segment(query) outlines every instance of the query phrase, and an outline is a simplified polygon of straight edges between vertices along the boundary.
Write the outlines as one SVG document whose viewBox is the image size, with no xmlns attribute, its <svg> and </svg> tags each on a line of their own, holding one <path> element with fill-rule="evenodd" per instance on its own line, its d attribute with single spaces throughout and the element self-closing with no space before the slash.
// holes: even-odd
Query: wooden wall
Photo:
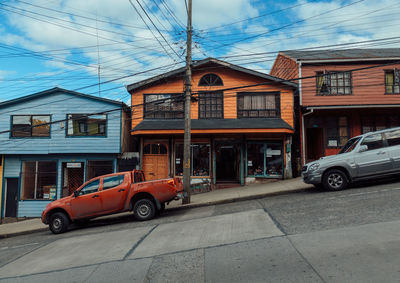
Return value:
<svg viewBox="0 0 400 283">
<path fill-rule="evenodd" d="M 297 63 L 292 59 L 281 54 L 278 54 L 278 55 L 270 72 L 270 75 L 278 77 L 284 79 L 291 79 L 298 78 L 299 76 L 299 67 Z M 298 83 L 297 79 L 292 83 Z"/>
</svg>

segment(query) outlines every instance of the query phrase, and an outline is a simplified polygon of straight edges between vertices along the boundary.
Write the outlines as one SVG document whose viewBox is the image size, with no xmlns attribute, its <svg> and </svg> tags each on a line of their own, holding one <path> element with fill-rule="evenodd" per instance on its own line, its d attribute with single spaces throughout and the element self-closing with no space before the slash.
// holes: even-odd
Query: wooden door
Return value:
<svg viewBox="0 0 400 283">
<path fill-rule="evenodd" d="M 17 202 L 18 182 L 18 178 L 7 178 L 6 181 L 6 192 L 5 213 L 5 217 L 16 217 L 17 215 Z"/>
<path fill-rule="evenodd" d="M 168 178 L 168 149 L 167 144 L 161 143 L 146 143 L 143 149 L 143 169 L 145 176 L 145 180 L 154 180 L 159 179 Z"/>
</svg>

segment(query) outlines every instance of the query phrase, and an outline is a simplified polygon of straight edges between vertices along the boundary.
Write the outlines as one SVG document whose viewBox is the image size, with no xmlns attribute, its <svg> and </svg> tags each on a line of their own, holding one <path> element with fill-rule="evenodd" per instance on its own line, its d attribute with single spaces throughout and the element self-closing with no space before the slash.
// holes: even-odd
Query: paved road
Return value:
<svg viewBox="0 0 400 283">
<path fill-rule="evenodd" d="M 156 219 L 146 222 L 136 222 L 127 217 L 111 221 L 94 221 L 86 228 L 77 227 L 62 235 L 54 235 L 44 232 L 0 240 L 0 282 L 127 282 L 282 282 L 400 282 L 400 183 L 397 179 L 388 181 L 363 184 L 342 192 L 322 192 L 312 189 L 296 193 L 254 200 L 166 213 Z"/>
</svg>

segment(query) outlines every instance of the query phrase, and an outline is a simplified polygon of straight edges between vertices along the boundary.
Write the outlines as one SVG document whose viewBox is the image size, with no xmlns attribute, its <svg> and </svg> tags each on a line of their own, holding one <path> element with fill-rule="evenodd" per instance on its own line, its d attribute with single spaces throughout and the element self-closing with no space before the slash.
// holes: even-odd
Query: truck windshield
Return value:
<svg viewBox="0 0 400 283">
<path fill-rule="evenodd" d="M 339 154 L 351 152 L 356 146 L 361 138 L 362 137 L 357 137 L 349 140 L 348 141 L 343 147 L 340 151 Z"/>
</svg>

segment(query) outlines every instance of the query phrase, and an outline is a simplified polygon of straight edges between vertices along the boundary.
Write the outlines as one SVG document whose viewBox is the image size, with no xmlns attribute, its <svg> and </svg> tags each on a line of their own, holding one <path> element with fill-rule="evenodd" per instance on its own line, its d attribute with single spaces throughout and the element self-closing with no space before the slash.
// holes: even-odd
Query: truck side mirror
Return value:
<svg viewBox="0 0 400 283">
<path fill-rule="evenodd" d="M 75 190 L 73 194 L 74 194 L 74 197 L 78 197 L 79 195 L 79 191 Z"/>
<path fill-rule="evenodd" d="M 368 150 L 368 146 L 366 145 L 361 145 L 358 152 L 363 152 Z"/>
</svg>

